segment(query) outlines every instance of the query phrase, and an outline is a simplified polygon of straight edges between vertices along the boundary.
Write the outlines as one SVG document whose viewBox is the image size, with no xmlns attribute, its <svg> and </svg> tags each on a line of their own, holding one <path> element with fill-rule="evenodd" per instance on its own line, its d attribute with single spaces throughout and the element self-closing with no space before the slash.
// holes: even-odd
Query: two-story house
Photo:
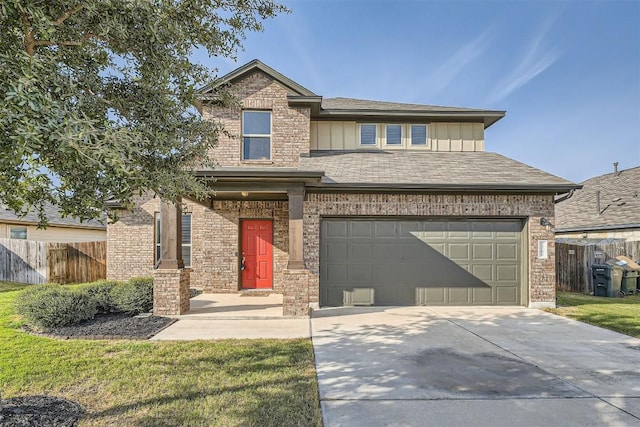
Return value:
<svg viewBox="0 0 640 427">
<path fill-rule="evenodd" d="M 160 200 L 142 197 L 133 211 L 121 213 L 119 222 L 108 226 L 108 278 L 119 279 L 153 273 L 156 278 L 155 313 L 176 314 L 188 309 L 188 283 L 207 292 L 240 292 L 247 290 L 282 293 L 284 314 L 307 315 L 310 306 L 373 305 L 510 305 L 538 307 L 555 305 L 555 273 L 553 233 L 554 196 L 577 188 L 575 184 L 500 155 L 485 151 L 484 131 L 504 116 L 506 112 L 337 98 L 326 100 L 255 59 L 201 91 L 203 117 L 221 121 L 229 134 L 221 136 L 218 146 L 210 153 L 220 166 L 196 172 L 204 178 L 216 178 L 211 187 L 214 191 L 208 200 L 197 202 L 185 195 L 178 246 L 182 249 L 186 270 L 176 263 L 154 271 L 163 244 Z M 238 108 L 220 108 L 216 103 L 216 87 L 230 87 L 240 103 Z"/>
</svg>

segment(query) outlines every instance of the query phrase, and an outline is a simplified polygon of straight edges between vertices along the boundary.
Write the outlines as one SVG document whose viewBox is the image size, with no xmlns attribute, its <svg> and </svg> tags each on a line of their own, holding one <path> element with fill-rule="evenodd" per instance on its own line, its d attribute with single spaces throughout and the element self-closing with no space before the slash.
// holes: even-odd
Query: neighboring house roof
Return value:
<svg viewBox="0 0 640 427">
<path fill-rule="evenodd" d="M 106 229 L 106 225 L 102 222 L 97 220 L 89 220 L 81 222 L 79 220 L 69 217 L 63 217 L 58 209 L 54 206 L 47 203 L 44 208 L 50 226 L 57 226 L 77 228 L 98 229 Z M 36 212 L 32 211 L 26 215 L 21 217 L 17 215 L 12 211 L 8 209 L 4 206 L 0 204 L 0 222 L 20 224 L 37 225 L 38 223 L 38 216 Z"/>
<path fill-rule="evenodd" d="M 341 152 L 323 152 L 315 151 L 308 157 L 300 157 L 300 169 L 311 171 L 324 171 L 325 175 L 322 179 L 323 186 L 350 187 L 373 187 L 431 189 L 518 190 L 557 192 L 566 192 L 578 186 L 574 183 L 495 153 L 487 152 L 423 152 L 409 151 Z"/>
<path fill-rule="evenodd" d="M 636 228 L 640 228 L 640 166 L 591 178 L 582 183 L 582 189 L 575 191 L 572 197 L 556 204 L 556 219 L 555 232 L 561 232 Z"/>
</svg>

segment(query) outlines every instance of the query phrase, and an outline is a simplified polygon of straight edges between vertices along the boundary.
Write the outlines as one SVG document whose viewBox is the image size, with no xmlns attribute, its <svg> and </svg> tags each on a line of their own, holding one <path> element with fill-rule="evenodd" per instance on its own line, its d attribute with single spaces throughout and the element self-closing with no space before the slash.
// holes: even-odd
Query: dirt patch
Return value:
<svg viewBox="0 0 640 427">
<path fill-rule="evenodd" d="M 78 420 L 84 415 L 85 411 L 81 406 L 74 402 L 64 399 L 55 397 L 35 395 L 37 396 L 26 396 L 0 400 L 0 425 L 5 427 L 69 427 L 77 425 Z"/>
</svg>

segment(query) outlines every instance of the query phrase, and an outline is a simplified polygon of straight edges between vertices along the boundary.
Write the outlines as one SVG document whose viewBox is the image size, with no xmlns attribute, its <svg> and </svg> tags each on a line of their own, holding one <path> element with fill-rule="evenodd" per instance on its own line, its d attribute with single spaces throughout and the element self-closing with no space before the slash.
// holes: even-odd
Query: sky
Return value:
<svg viewBox="0 0 640 427">
<path fill-rule="evenodd" d="M 256 58 L 320 96 L 340 97 L 497 110 L 506 110 L 506 116 L 485 131 L 485 148 L 575 182 L 613 171 L 613 162 L 619 162 L 620 170 L 640 166 L 640 0 L 618 1 L 527 1 L 343 0 L 283 1 L 292 12 L 264 22 L 264 32 L 248 34 L 236 59 L 197 57 L 198 62 L 217 69 L 219 77 Z"/>
</svg>

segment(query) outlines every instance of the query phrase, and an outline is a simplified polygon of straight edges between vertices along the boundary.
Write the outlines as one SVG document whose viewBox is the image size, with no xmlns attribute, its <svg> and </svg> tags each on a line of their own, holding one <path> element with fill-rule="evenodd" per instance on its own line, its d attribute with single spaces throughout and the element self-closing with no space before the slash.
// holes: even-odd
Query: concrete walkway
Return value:
<svg viewBox="0 0 640 427">
<path fill-rule="evenodd" d="M 277 339 L 304 338 L 310 337 L 310 320 L 306 318 L 285 318 L 282 313 L 282 295 L 273 294 L 266 296 L 249 296 L 237 294 L 201 294 L 191 299 L 191 310 L 183 315 L 175 317 L 179 320 L 154 336 L 151 340 L 185 340 L 244 339 L 272 338 Z"/>
<path fill-rule="evenodd" d="M 321 401 L 325 427 L 360 426 L 640 426 L 640 340 L 536 310 L 520 308 L 441 308 L 407 307 L 403 308 L 346 308 L 315 311 L 311 321 Z"/>
</svg>

